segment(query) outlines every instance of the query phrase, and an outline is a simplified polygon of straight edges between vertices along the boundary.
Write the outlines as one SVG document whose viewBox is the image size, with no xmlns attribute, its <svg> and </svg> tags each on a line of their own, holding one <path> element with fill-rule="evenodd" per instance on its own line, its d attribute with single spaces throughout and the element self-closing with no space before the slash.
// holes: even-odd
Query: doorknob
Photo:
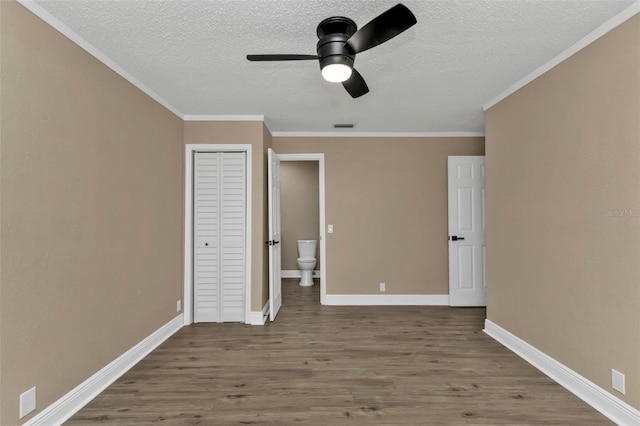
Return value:
<svg viewBox="0 0 640 426">
<path fill-rule="evenodd" d="M 452 236 L 451 235 L 450 240 L 455 241 L 459 240 L 463 240 L 466 238 L 462 237 Z"/>
</svg>

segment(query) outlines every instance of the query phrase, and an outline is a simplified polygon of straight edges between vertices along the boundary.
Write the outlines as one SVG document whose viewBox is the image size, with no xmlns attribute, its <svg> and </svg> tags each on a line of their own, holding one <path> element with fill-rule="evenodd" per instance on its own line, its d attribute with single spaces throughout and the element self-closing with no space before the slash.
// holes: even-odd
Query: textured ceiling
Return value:
<svg viewBox="0 0 640 426">
<path fill-rule="evenodd" d="M 410 133 L 445 132 L 484 132 L 483 105 L 513 84 L 566 49 L 631 4 L 633 0 L 460 0 L 404 1 L 417 17 L 418 24 L 389 42 L 358 55 L 355 66 L 370 85 L 370 94 L 353 100 L 339 84 L 328 83 L 322 79 L 318 65 L 315 61 L 258 63 L 246 61 L 246 54 L 281 53 L 315 54 L 317 24 L 326 17 L 338 15 L 350 17 L 360 26 L 394 5 L 396 1 L 305 0 L 111 1 L 89 0 L 40 1 L 35 2 L 185 116 L 212 115 L 264 115 L 272 132 L 331 132 L 335 123 L 355 123 L 354 132 L 387 132 Z"/>
</svg>

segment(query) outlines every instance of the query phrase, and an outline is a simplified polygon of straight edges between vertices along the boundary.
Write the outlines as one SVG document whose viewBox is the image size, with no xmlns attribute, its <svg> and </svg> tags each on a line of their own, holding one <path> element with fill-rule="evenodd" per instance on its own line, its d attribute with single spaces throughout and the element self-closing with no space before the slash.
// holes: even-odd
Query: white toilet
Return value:
<svg viewBox="0 0 640 426">
<path fill-rule="evenodd" d="M 312 278 L 312 274 L 316 264 L 316 254 L 317 240 L 297 240 L 298 254 L 297 263 L 302 275 L 301 277 L 300 286 L 312 286 L 314 283 Z"/>
</svg>

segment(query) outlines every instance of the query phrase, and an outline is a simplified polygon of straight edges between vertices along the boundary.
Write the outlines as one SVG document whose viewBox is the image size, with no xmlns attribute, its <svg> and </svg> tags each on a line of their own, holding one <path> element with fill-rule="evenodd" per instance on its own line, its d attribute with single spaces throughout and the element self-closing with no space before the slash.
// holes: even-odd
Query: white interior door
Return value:
<svg viewBox="0 0 640 426">
<path fill-rule="evenodd" d="M 448 219 L 449 241 L 449 272 L 450 306 L 486 306 L 486 296 L 485 267 L 486 263 L 485 210 L 485 156 L 449 156 L 448 161 Z"/>
<path fill-rule="evenodd" d="M 281 289 L 282 285 L 281 272 L 281 229 L 280 210 L 281 204 L 280 200 L 281 196 L 280 191 L 280 160 L 278 156 L 272 149 L 268 149 L 268 200 L 269 222 L 269 239 L 266 244 L 269 244 L 269 292 L 270 314 L 270 320 L 273 321 L 282 305 L 282 298 Z"/>
</svg>

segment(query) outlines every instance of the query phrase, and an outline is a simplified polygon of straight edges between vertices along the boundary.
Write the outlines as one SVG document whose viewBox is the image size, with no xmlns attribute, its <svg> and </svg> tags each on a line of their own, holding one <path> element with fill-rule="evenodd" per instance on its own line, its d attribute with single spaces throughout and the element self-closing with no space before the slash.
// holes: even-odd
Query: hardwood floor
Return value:
<svg viewBox="0 0 640 426">
<path fill-rule="evenodd" d="M 613 424 L 603 416 L 483 333 L 484 309 L 436 307 L 332 307 L 319 305 L 319 285 L 304 289 L 291 280 L 285 280 L 283 287 L 283 307 L 275 322 L 260 326 L 237 324 L 199 324 L 183 328 L 69 420 L 66 425 L 112 424 L 119 425 L 167 424 L 172 425 L 225 425 L 230 424 L 285 425 L 291 424 L 330 425 L 354 424 L 363 425 L 595 425 Z"/>
</svg>

